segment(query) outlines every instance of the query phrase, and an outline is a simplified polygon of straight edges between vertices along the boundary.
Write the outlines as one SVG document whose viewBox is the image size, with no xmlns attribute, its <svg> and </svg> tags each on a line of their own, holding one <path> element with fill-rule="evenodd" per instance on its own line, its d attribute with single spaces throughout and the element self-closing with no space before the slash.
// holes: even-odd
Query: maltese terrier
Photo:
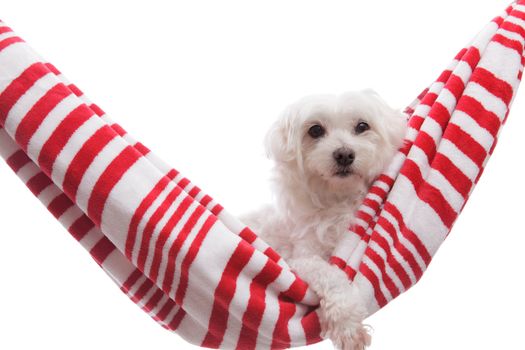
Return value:
<svg viewBox="0 0 525 350">
<path fill-rule="evenodd" d="M 356 286 L 349 282 L 344 272 L 327 262 L 338 243 L 347 232 L 353 221 L 355 213 L 374 179 L 383 171 L 403 142 L 406 129 L 406 118 L 402 113 L 391 108 L 373 91 L 365 90 L 339 95 L 322 95 L 306 97 L 288 107 L 268 132 L 265 143 L 268 156 L 275 162 L 273 181 L 277 203 L 245 216 L 241 219 L 264 240 L 276 249 L 294 271 L 317 293 L 321 300 L 319 314 L 323 336 L 331 339 L 336 347 L 345 350 L 363 349 L 370 344 L 370 336 L 362 323 L 366 310 Z"/>
</svg>

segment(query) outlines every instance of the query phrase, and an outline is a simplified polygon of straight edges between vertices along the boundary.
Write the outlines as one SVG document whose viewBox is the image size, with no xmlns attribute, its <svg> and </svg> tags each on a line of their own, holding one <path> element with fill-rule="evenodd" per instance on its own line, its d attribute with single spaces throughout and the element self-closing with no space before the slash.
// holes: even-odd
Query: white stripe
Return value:
<svg viewBox="0 0 525 350">
<path fill-rule="evenodd" d="M 57 157 L 52 168 L 52 178 L 54 182 L 62 186 L 63 186 L 64 178 L 69 167 L 74 158 L 90 137 L 101 128 L 99 118 L 96 116 L 92 116 L 75 131 Z"/>
<path fill-rule="evenodd" d="M 469 115 L 460 110 L 456 110 L 452 117 L 451 122 L 456 125 L 462 130 L 469 135 L 488 152 L 492 146 L 494 142 L 494 138 L 488 130 L 482 127 Z"/>
<path fill-rule="evenodd" d="M 455 211 L 458 214 L 462 207 L 465 201 L 461 194 L 457 191 L 443 175 L 442 173 L 432 168 L 426 180 L 428 183 L 438 189 L 448 203 Z"/>
<path fill-rule="evenodd" d="M 184 192 L 180 192 L 177 196 L 172 204 L 168 208 L 168 209 L 155 227 L 152 233 L 148 247 L 147 246 L 148 251 L 147 258 L 145 262 L 145 266 L 144 271 L 148 271 L 148 273 L 151 273 L 151 269 L 154 256 L 156 252 L 156 245 L 159 238 L 161 232 L 172 216 L 179 207 L 185 198 Z M 144 227 L 141 228 L 140 233 L 140 237 L 142 241 L 144 232 L 146 225 L 147 220 L 144 220 Z M 137 257 L 141 246 L 141 241 L 137 240 L 137 245 L 136 243 L 137 250 L 134 252 Z M 175 187 L 171 182 L 168 187 L 169 187 L 171 192 Z M 174 227 L 173 231 L 169 232 L 172 237 L 173 235 L 172 232 L 176 232 Z M 164 243 L 163 249 L 167 243 L 168 245 L 169 240 Z M 161 202 L 153 208 L 157 209 Z M 161 199 L 163 200 L 168 196 L 165 196 Z M 148 216 L 148 221 L 152 217 Z"/>
<path fill-rule="evenodd" d="M 13 106 L 9 112 L 4 126 L 7 132 L 13 137 L 19 124 L 29 111 L 53 86 L 57 85 L 57 82 L 53 74 L 49 73 L 41 78 L 23 95 L 18 100 Z"/>
<path fill-rule="evenodd" d="M 407 228 L 413 231 L 427 249 L 432 256 L 445 238 L 449 230 L 444 224 L 438 214 L 426 203 L 420 200 L 415 191 L 412 182 L 401 173 L 397 180 L 395 189 L 391 192 L 390 201 L 403 215 Z"/>
<path fill-rule="evenodd" d="M 104 236 L 100 230 L 95 227 L 93 227 L 85 234 L 79 242 L 83 247 L 85 249 L 89 252 Z"/>
<path fill-rule="evenodd" d="M 14 142 L 4 129 L 0 128 L 0 155 L 6 160 L 10 157 L 15 153 L 20 150 L 19 146 Z"/>
<path fill-rule="evenodd" d="M 0 34 L 0 41 L 2 41 L 9 38 L 15 37 L 17 36 L 14 32 L 10 31 L 12 32 L 6 32 L 2 34 Z"/>
<path fill-rule="evenodd" d="M 69 95 L 57 104 L 48 114 L 37 129 L 29 141 L 27 151 L 29 156 L 34 159 L 38 159 L 42 147 L 58 126 L 67 116 L 71 112 L 80 105 L 80 101 L 73 95 Z"/>
<path fill-rule="evenodd" d="M 25 165 L 21 168 L 19 170 L 16 175 L 27 185 L 28 181 L 34 176 L 40 173 L 41 171 L 39 168 L 34 165 L 34 163 L 30 162 Z"/>
<path fill-rule="evenodd" d="M 0 67 L 2 67 L 2 78 L 0 81 L 0 94 L 10 85 L 12 81 L 18 77 L 30 66 L 38 61 L 34 56 L 33 52 L 25 42 L 19 42 L 10 45 L 2 50 L 0 52 Z"/>
<path fill-rule="evenodd" d="M 439 97 L 435 101 L 441 103 L 447 110 L 450 114 L 452 113 L 456 105 L 457 101 L 455 97 L 452 93 L 448 88 L 444 88 L 438 96 Z"/>
<path fill-rule="evenodd" d="M 406 238 L 404 234 L 401 232 L 399 224 L 396 218 L 387 211 L 385 209 L 382 213 L 382 217 L 388 221 L 395 229 L 399 233 L 398 238 L 401 244 L 413 255 L 421 270 L 425 272 L 426 266 L 425 262 L 418 252 L 416 248 L 411 241 Z M 413 272 L 412 268 L 409 269 Z M 415 275 L 414 273 L 414 278 L 416 278 Z"/>
<path fill-rule="evenodd" d="M 492 94 L 482 86 L 474 82 L 470 82 L 467 86 L 464 92 L 464 95 L 469 96 L 473 98 L 482 104 L 485 109 L 492 112 L 496 114 L 502 122 L 508 110 L 506 105 L 500 98 L 495 96 Z"/>
<path fill-rule="evenodd" d="M 521 55 L 515 50 L 502 45 L 498 42 L 491 42 L 485 51 L 484 55 L 480 61 L 479 66 L 491 72 L 498 78 L 508 83 L 512 86 L 516 85 L 517 77 L 517 71 L 520 66 L 521 68 Z M 523 39 L 519 41 L 523 46 Z"/>
<path fill-rule="evenodd" d="M 164 280 L 166 277 L 168 258 L 170 249 L 191 216 L 195 211 L 199 205 L 193 201 L 171 232 L 167 240 L 162 248 L 162 256 L 158 276 L 158 284 L 163 285 Z M 170 261 L 171 264 L 175 264 L 175 266 L 180 267 L 181 260 L 184 258 L 186 250 L 184 250 L 188 243 L 192 241 L 192 239 L 195 234 L 195 230 L 200 228 L 202 226 L 203 220 L 208 214 L 204 213 L 198 220 L 193 229 L 187 237 L 179 252 L 177 252 L 177 256 L 175 261 Z M 174 285 L 172 287 L 170 298 L 176 290 L 176 285 L 178 282 L 178 274 L 173 280 Z M 176 269 L 176 274 L 180 273 L 180 269 Z M 158 250 L 155 254 L 159 254 Z"/>
<path fill-rule="evenodd" d="M 391 250 L 390 254 L 388 253 L 375 242 L 371 240 L 369 245 L 369 249 L 372 249 L 380 258 L 383 262 L 385 266 L 385 273 L 394 283 L 397 289 L 401 292 L 405 290 L 403 285 L 400 279 L 397 274 L 393 269 L 391 265 L 387 262 L 387 258 L 390 256 L 394 257 L 398 262 L 404 262 L 404 260 L 396 250 L 392 248 L 391 242 L 389 242 L 389 246 L 393 249 Z M 381 228 L 378 228 L 382 231 L 380 236 L 384 237 L 386 239 L 385 235 L 388 236 Z M 403 266 L 403 264 L 398 265 L 405 271 L 406 266 Z M 385 279 L 382 276 L 381 279 Z"/>
<path fill-rule="evenodd" d="M 427 117 L 421 127 L 420 132 L 425 132 L 433 139 L 435 144 L 439 144 L 440 140 L 442 139 L 443 131 L 440 124 L 434 119 L 429 117 L 428 119 Z M 408 158 L 412 158 L 412 149 L 413 151 L 415 145 L 413 145 L 409 153 Z"/>
<path fill-rule="evenodd" d="M 511 40 L 514 40 L 519 42 L 523 41 L 523 38 L 519 33 L 511 31 L 505 30 L 507 29 L 500 28 L 498 32 L 498 34 L 500 34 L 505 37 Z"/>
<path fill-rule="evenodd" d="M 443 139 L 440 145 L 439 144 L 438 152 L 442 154 L 446 157 L 464 174 L 472 181 L 474 182 L 477 177 L 480 170 L 476 164 L 466 155 L 454 144 L 447 139 Z"/>
<path fill-rule="evenodd" d="M 460 61 L 456 68 L 455 70 L 454 68 L 453 74 L 460 78 L 463 82 L 465 84 L 467 83 L 470 78 L 472 74 L 472 69 L 470 65 L 468 63 L 464 61 Z"/>
<path fill-rule="evenodd" d="M 385 284 L 380 270 L 378 266 L 369 257 L 365 255 L 363 258 L 362 263 L 367 265 L 372 272 L 376 277 L 379 282 L 379 288 L 382 293 L 385 297 L 387 301 L 393 300 L 393 296 L 389 291 Z"/>
<path fill-rule="evenodd" d="M 57 197 L 62 193 L 56 186 L 52 185 L 47 187 L 38 195 L 38 198 L 45 207 L 46 207 Z"/>
</svg>

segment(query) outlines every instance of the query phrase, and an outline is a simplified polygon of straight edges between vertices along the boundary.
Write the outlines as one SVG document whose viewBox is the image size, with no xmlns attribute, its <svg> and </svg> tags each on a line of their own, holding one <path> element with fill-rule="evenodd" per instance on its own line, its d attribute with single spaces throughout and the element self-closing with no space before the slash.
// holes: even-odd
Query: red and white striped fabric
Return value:
<svg viewBox="0 0 525 350">
<path fill-rule="evenodd" d="M 53 66 L 41 58 L 9 28 L 0 21 L 0 154 L 33 193 L 95 259 L 127 296 L 162 326 L 179 334 L 192 343 L 210 348 L 239 349 L 279 349 L 314 343 L 321 340 L 316 308 L 319 300 L 271 248 L 180 173 L 166 165 L 142 144 L 134 140 Z M 358 221 L 331 258 L 363 292 L 370 315 L 417 282 L 450 229 L 477 181 L 493 149 L 522 75 L 525 34 L 525 0 L 514 2 L 502 15 L 489 23 L 471 44 L 460 52 L 447 70 L 406 109 L 410 122 L 406 145 L 397 155 L 389 169 L 374 183 L 358 214 Z"/>
</svg>

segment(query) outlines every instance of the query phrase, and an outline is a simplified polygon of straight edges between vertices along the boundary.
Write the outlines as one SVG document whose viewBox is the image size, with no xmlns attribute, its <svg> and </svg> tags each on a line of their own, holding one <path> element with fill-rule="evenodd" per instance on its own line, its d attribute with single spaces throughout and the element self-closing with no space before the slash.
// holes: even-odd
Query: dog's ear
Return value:
<svg viewBox="0 0 525 350">
<path fill-rule="evenodd" d="M 375 91 L 371 89 L 366 89 L 361 91 L 366 95 L 374 100 L 377 108 L 379 108 L 379 113 L 385 117 L 386 117 L 385 132 L 387 141 L 391 147 L 397 149 L 401 147 L 407 130 L 407 115 L 400 111 L 389 106 L 383 98 Z"/>
<path fill-rule="evenodd" d="M 265 140 L 265 147 L 268 158 L 278 162 L 287 162 L 293 160 L 296 156 L 296 139 L 295 112 L 293 107 L 291 106 L 285 109 L 279 119 L 273 123 L 266 135 Z"/>
</svg>

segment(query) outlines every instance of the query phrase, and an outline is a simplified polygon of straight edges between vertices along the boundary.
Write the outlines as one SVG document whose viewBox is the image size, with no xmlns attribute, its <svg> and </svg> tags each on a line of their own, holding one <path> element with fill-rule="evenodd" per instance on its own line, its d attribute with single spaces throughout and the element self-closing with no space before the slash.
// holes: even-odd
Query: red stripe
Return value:
<svg viewBox="0 0 525 350">
<path fill-rule="evenodd" d="M 229 259 L 224 269 L 220 280 L 214 292 L 214 301 L 208 327 L 208 331 L 201 345 L 202 347 L 215 348 L 219 348 L 223 340 L 227 325 L 229 315 L 228 310 L 236 290 L 237 282 L 238 277 L 243 269 L 250 260 L 254 252 L 254 248 L 249 245 L 245 241 L 241 240 L 232 255 Z"/>
<path fill-rule="evenodd" d="M 110 192 L 123 176 L 135 163 L 141 156 L 132 146 L 127 146 L 108 166 L 99 178 L 94 187 L 88 202 L 88 214 L 93 221 L 98 226 L 100 226 L 103 210 Z"/>
<path fill-rule="evenodd" d="M 121 288 L 122 291 L 127 294 L 139 279 L 139 278 L 143 276 L 142 272 L 138 269 L 135 269 L 128 277 L 123 284 Z"/>
<path fill-rule="evenodd" d="M 224 208 L 219 204 L 217 204 L 211 209 L 211 213 L 216 216 L 219 216 L 221 212 L 222 212 Z"/>
<path fill-rule="evenodd" d="M 166 187 L 172 178 L 168 172 L 167 176 L 163 177 L 154 187 L 142 201 L 135 211 L 131 220 L 126 240 L 125 249 L 125 253 L 127 257 L 131 259 L 134 247 L 136 242 L 137 230 L 139 224 L 145 214 L 145 213 L 155 200 Z"/>
<path fill-rule="evenodd" d="M 419 279 L 423 273 L 413 254 L 400 242 L 398 233 L 397 231 L 390 221 L 383 217 L 380 217 L 377 224 L 390 236 L 393 242 L 391 247 L 385 240 L 380 244 L 383 248 L 383 244 L 387 244 L 388 249 L 387 254 L 391 255 L 391 249 L 392 247 L 397 250 L 413 272 L 417 279 Z M 393 257 L 388 256 L 387 261 L 392 267 L 402 282 L 405 289 L 408 289 L 411 285 L 410 279 L 403 266 Z"/>
<path fill-rule="evenodd" d="M 333 264 L 338 267 L 344 272 L 345 272 L 347 276 L 350 281 L 353 281 L 357 273 L 357 271 L 355 270 L 342 259 L 336 256 L 332 256 L 330 259 L 330 263 Z"/>
<path fill-rule="evenodd" d="M 236 349 L 240 350 L 255 349 L 259 327 L 260 326 L 266 305 L 265 300 L 267 286 L 275 280 L 279 275 L 282 269 L 280 266 L 269 260 L 268 259 L 263 269 L 253 279 L 250 285 L 250 296 L 247 307 L 243 315 L 242 322 L 242 326 Z"/>
<path fill-rule="evenodd" d="M 150 153 L 150 151 L 146 146 L 139 142 L 137 142 L 134 146 L 136 150 L 140 152 L 141 154 L 146 155 L 149 153 Z"/>
<path fill-rule="evenodd" d="M 88 107 L 95 112 L 95 114 L 99 116 L 100 117 L 102 117 L 105 113 L 99 106 L 95 104 L 92 104 Z M 115 129 L 113 125 L 112 124 L 112 128 Z"/>
<path fill-rule="evenodd" d="M 359 269 L 361 274 L 368 279 L 372 286 L 374 291 L 374 295 L 377 302 L 381 308 L 387 304 L 387 300 L 380 287 L 380 282 L 378 278 L 372 270 L 368 266 L 366 263 L 362 262 Z"/>
<path fill-rule="evenodd" d="M 407 227 L 407 226 L 400 211 L 391 203 L 387 201 L 384 206 L 384 210 L 385 210 L 393 216 L 397 222 L 401 230 L 401 234 L 414 246 L 419 255 L 427 266 L 430 262 L 432 257 L 423 243 L 417 235 Z"/>
<path fill-rule="evenodd" d="M 206 207 L 208 206 L 211 201 L 212 203 L 212 198 L 208 195 L 204 195 L 200 201 L 200 204 Z"/>
<path fill-rule="evenodd" d="M 394 298 L 400 294 L 401 292 L 387 273 L 386 270 L 386 264 L 384 259 L 373 249 L 369 246 L 366 250 L 365 254 L 378 268 L 381 275 L 381 281 L 386 287 L 390 293 Z M 378 234 L 374 235 L 372 233 L 371 240 L 375 240 L 379 244 L 377 235 Z M 389 250 L 386 246 L 387 256 L 388 259 Z"/>
<path fill-rule="evenodd" d="M 250 229 L 251 228 L 245 227 L 239 234 L 240 237 L 247 242 L 251 244 L 257 239 L 257 235 Z"/>
<path fill-rule="evenodd" d="M 79 97 L 83 95 L 83 93 L 77 86 L 73 84 L 69 84 L 68 87 L 77 97 Z"/>
<path fill-rule="evenodd" d="M 438 153 L 432 163 L 432 168 L 440 172 L 449 182 L 463 197 L 466 200 L 471 189 L 473 184 L 471 180 L 446 156 L 440 153 Z"/>
<path fill-rule="evenodd" d="M 436 121 L 439 125 L 440 125 L 441 129 L 446 129 L 445 128 L 448 123 L 450 119 L 450 114 L 446 107 L 439 102 L 437 100 L 436 102 L 432 107 L 429 113 L 429 117 Z M 415 145 L 418 141 L 416 137 Z"/>
<path fill-rule="evenodd" d="M 31 108 L 27 114 L 22 119 L 15 132 L 15 139 L 24 151 L 28 149 L 27 148 L 29 141 L 47 116 L 60 102 L 72 93 L 62 84 L 57 84 L 45 93 Z"/>
<path fill-rule="evenodd" d="M 70 163 L 65 174 L 63 183 L 62 184 L 64 192 L 74 199 L 76 198 L 78 188 L 85 173 L 95 158 L 110 141 L 113 140 L 116 135 L 107 124 L 95 132 L 82 146 Z"/>
<path fill-rule="evenodd" d="M 373 200 L 369 198 L 365 198 L 363 201 L 362 205 L 365 205 L 376 213 L 377 213 L 380 208 L 381 204 L 381 203 L 375 200 Z"/>
<path fill-rule="evenodd" d="M 394 179 L 384 174 L 381 174 L 377 179 L 377 181 L 380 181 L 384 183 L 390 188 L 392 187 L 394 183 Z"/>
<path fill-rule="evenodd" d="M 480 169 L 483 167 L 483 163 L 488 155 L 484 148 L 469 134 L 464 131 L 455 124 L 449 124 L 449 125 L 443 136 L 443 138 L 450 140 L 456 147 L 475 163 Z"/>
<path fill-rule="evenodd" d="M 177 307 L 178 307 L 174 302 L 173 300 L 168 298 L 164 305 L 153 317 L 155 320 L 164 321 L 165 321 L 168 316 L 173 309 Z"/>
<path fill-rule="evenodd" d="M 432 161 L 435 156 L 437 151 L 435 142 L 433 138 L 428 134 L 424 131 L 420 131 L 417 138 L 415 143 L 418 148 L 422 150 L 425 154 L 427 158 L 428 163 L 432 162 Z"/>
<path fill-rule="evenodd" d="M 501 126 L 501 122 L 497 115 L 494 113 L 485 109 L 483 105 L 479 101 L 468 95 L 464 95 L 459 102 L 456 109 L 462 111 L 470 116 L 474 120 L 483 128 L 484 128 L 495 138 Z"/>
<path fill-rule="evenodd" d="M 154 286 L 153 282 L 147 278 L 143 281 L 143 282 L 139 287 L 135 293 L 131 296 L 131 300 L 136 303 L 139 303 L 145 296 Z"/>
<path fill-rule="evenodd" d="M 144 306 L 142 308 L 144 311 L 148 313 L 156 307 L 164 295 L 163 291 L 161 289 L 157 289 L 157 290 Z"/>
<path fill-rule="evenodd" d="M 446 89 L 455 97 L 456 101 L 458 101 L 462 95 L 463 92 L 465 88 L 465 84 L 463 82 L 461 78 L 456 75 L 452 75 L 446 85 Z"/>
<path fill-rule="evenodd" d="M 178 197 L 183 190 L 178 187 L 174 187 L 168 194 L 154 212 L 149 219 L 146 224 L 142 232 L 142 237 L 139 249 L 137 261 L 137 267 L 144 271 L 144 268 L 148 254 L 150 251 L 150 242 L 156 227 L 161 219 L 162 219 Z M 169 231 L 171 232 L 174 226 L 173 225 Z M 176 218 L 178 220 L 182 214 Z M 157 278 L 151 278 L 155 281 Z M 161 252 L 156 250 L 153 252 Z"/>
<path fill-rule="evenodd" d="M 511 16 L 518 18 L 522 20 L 525 20 L 525 13 L 521 11 L 515 9 L 511 7 L 508 7 L 512 9 L 512 11 L 510 13 Z M 518 0 L 518 4 L 523 5 L 523 3 L 519 1 Z"/>
<path fill-rule="evenodd" d="M 74 133 L 93 115 L 91 110 L 84 105 L 81 105 L 73 110 L 56 128 L 42 147 L 38 159 L 38 163 L 41 169 L 48 174 L 51 174 L 53 165 L 56 159 Z"/>
<path fill-rule="evenodd" d="M 189 193 L 187 194 L 194 198 L 199 194 L 201 190 L 200 189 L 200 188 L 194 185 L 192 189 L 186 193 Z"/>
<path fill-rule="evenodd" d="M 273 248 L 269 247 L 264 252 L 265 255 L 271 260 L 275 262 L 278 262 L 281 258 L 280 256 Z"/>
<path fill-rule="evenodd" d="M 176 331 L 183 319 L 186 314 L 186 313 L 181 307 L 174 316 L 170 322 L 167 326 L 168 329 L 172 331 Z"/>
<path fill-rule="evenodd" d="M 68 230 L 77 241 L 79 241 L 94 227 L 96 226 L 94 224 L 87 216 L 83 215 L 75 221 L 69 228 Z"/>
<path fill-rule="evenodd" d="M 462 56 L 466 53 L 467 49 L 466 48 L 462 48 L 464 49 L 461 49 L 459 53 L 455 56 L 455 60 L 460 60 Z"/>
<path fill-rule="evenodd" d="M 522 26 L 509 22 L 504 22 L 501 26 L 501 28 L 507 30 L 507 31 L 516 33 L 522 37 L 523 38 L 525 38 L 525 30 Z"/>
<path fill-rule="evenodd" d="M 54 198 L 48 206 L 48 209 L 54 217 L 58 219 L 58 218 L 64 214 L 66 210 L 73 206 L 75 204 L 63 193 L 61 193 L 61 194 Z"/>
<path fill-rule="evenodd" d="M 295 304 L 303 299 L 307 290 L 307 286 L 305 282 L 298 278 L 293 283 L 288 290 L 280 293 L 278 297 L 279 307 L 279 316 L 276 323 L 272 337 L 272 349 L 286 349 L 291 347 L 291 338 L 288 329 L 288 325 L 295 313 L 297 308 Z"/>
<path fill-rule="evenodd" d="M 150 271 L 150 278 L 154 281 L 158 280 L 159 271 L 163 256 L 162 255 L 163 249 L 174 228 L 178 224 L 182 217 L 188 209 L 193 202 L 192 198 L 187 195 L 165 225 L 161 230 L 155 244 L 153 259 Z M 181 189 L 177 186 L 177 188 L 180 193 Z"/>
<path fill-rule="evenodd" d="M 10 32 L 12 32 L 12 29 L 11 28 L 6 26 L 2 26 L 1 28 L 0 26 L 0 34 L 4 34 Z"/>
<path fill-rule="evenodd" d="M 8 158 L 7 157 L 6 162 L 11 169 L 16 173 L 23 167 L 27 164 L 31 162 L 31 160 L 23 150 L 19 150 L 14 153 Z"/>
<path fill-rule="evenodd" d="M 523 47 L 522 43 L 516 40 L 511 39 L 500 34 L 496 34 L 492 39 L 493 42 L 496 42 L 506 47 L 514 50 L 521 56 L 523 52 Z"/>
<path fill-rule="evenodd" d="M 35 63 L 28 68 L 18 77 L 11 82 L 8 86 L 0 95 L 0 125 L 4 125 L 6 119 L 9 112 L 13 106 L 34 84 L 37 81 L 50 72 L 45 66 L 40 63 Z"/>
<path fill-rule="evenodd" d="M 215 216 L 210 216 L 206 220 L 194 239 L 191 244 L 188 251 L 181 264 L 181 268 L 180 281 L 177 290 L 175 294 L 175 302 L 180 305 L 183 306 L 183 301 L 187 291 L 189 280 L 189 270 L 191 265 L 195 259 L 202 245 L 202 244 L 208 233 L 217 220 Z"/>
<path fill-rule="evenodd" d="M 105 236 L 99 240 L 97 243 L 90 251 L 90 253 L 98 264 L 102 265 L 106 258 L 116 249 L 112 242 L 106 237 Z"/>
<path fill-rule="evenodd" d="M 481 58 L 480 52 L 479 52 L 478 48 L 472 46 L 468 48 L 467 52 L 465 54 L 461 59 L 461 61 L 468 63 L 471 69 L 474 70 L 478 64 Z"/>
<path fill-rule="evenodd" d="M 44 64 L 49 71 L 56 75 L 60 75 L 61 74 L 59 70 L 52 64 L 48 62 L 44 63 Z"/>
<path fill-rule="evenodd" d="M 18 43 L 24 42 L 21 38 L 17 37 L 11 37 L 0 41 L 0 52 L 9 46 L 13 44 Z"/>
<path fill-rule="evenodd" d="M 407 179 L 411 181 L 420 200 L 428 204 L 436 213 L 441 219 L 444 225 L 449 229 L 450 229 L 457 215 L 457 214 L 439 190 L 425 181 L 422 176 L 420 169 L 416 163 L 410 159 L 407 159 L 401 171 L 401 172 Z"/>
<path fill-rule="evenodd" d="M 190 183 L 189 179 L 185 178 L 183 178 L 178 182 L 178 186 L 179 186 L 184 189 L 185 188 L 190 184 Z"/>
<path fill-rule="evenodd" d="M 483 68 L 479 67 L 474 71 L 470 81 L 477 83 L 483 87 L 495 96 L 499 98 L 508 106 L 512 98 L 513 94 L 513 90 L 511 85 L 505 81 L 498 78 L 491 72 Z"/>
<path fill-rule="evenodd" d="M 323 340 L 320 335 L 321 331 L 321 327 L 318 315 L 315 311 L 317 307 L 311 307 L 309 310 L 301 320 L 301 324 L 305 333 L 306 343 L 308 345 L 317 343 Z"/>
<path fill-rule="evenodd" d="M 372 186 L 369 191 L 369 193 L 374 194 L 383 199 L 386 197 L 387 193 L 385 190 L 380 187 L 376 186 Z"/>
<path fill-rule="evenodd" d="M 49 177 L 45 174 L 41 172 L 39 172 L 39 173 L 35 175 L 28 181 L 26 185 L 35 196 L 38 196 L 45 188 L 49 186 L 53 183 Z"/>
<path fill-rule="evenodd" d="M 167 262 L 167 266 L 166 271 L 164 276 L 163 287 L 162 289 L 168 294 L 170 294 L 173 287 L 173 281 L 175 273 L 176 261 L 178 254 L 181 250 L 182 246 L 191 232 L 206 209 L 199 205 L 192 214 L 178 234 L 175 240 L 171 246 L 169 250 Z"/>
</svg>

